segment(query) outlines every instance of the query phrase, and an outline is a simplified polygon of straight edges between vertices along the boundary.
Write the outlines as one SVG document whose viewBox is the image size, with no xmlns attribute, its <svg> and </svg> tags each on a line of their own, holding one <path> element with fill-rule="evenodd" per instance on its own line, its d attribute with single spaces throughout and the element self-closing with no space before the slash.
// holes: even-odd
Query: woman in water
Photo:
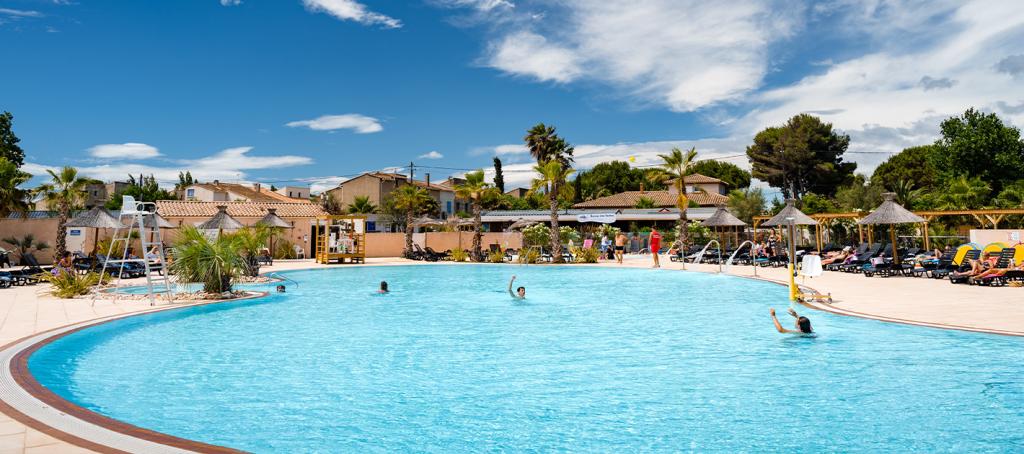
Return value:
<svg viewBox="0 0 1024 454">
<path fill-rule="evenodd" d="M 380 286 L 378 293 L 383 294 L 389 293 L 388 287 L 388 283 L 385 281 L 381 281 Z"/>
<path fill-rule="evenodd" d="M 795 327 L 798 329 L 794 330 L 787 329 L 782 327 L 776 316 L 774 308 L 770 308 L 770 315 L 777 331 L 781 333 L 800 334 L 812 334 L 811 322 L 808 318 L 798 315 L 793 309 L 789 309 L 788 313 L 796 319 Z"/>
<path fill-rule="evenodd" d="M 517 299 L 525 299 L 525 294 L 526 292 L 525 287 L 521 286 L 517 288 L 515 292 L 512 291 L 513 284 L 516 279 L 516 275 L 513 275 L 509 283 L 508 288 L 508 292 L 512 298 Z"/>
</svg>

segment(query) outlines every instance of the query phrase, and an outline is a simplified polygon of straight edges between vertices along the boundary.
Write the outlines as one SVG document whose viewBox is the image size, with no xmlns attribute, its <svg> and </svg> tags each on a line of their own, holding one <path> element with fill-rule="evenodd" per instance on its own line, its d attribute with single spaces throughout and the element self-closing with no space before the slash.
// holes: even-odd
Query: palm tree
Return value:
<svg viewBox="0 0 1024 454">
<path fill-rule="evenodd" d="M 233 279 L 250 268 L 240 253 L 238 241 L 233 235 L 221 235 L 211 239 L 192 225 L 183 225 L 177 234 L 177 241 L 173 249 L 174 260 L 169 267 L 170 271 L 175 274 L 179 282 L 188 283 L 199 282 L 203 283 L 203 290 L 208 293 L 220 293 L 231 290 Z"/>
<path fill-rule="evenodd" d="M 481 207 L 483 199 L 493 195 L 496 189 L 486 182 L 483 170 L 479 170 L 465 174 L 465 182 L 455 186 L 456 197 L 470 200 L 474 219 L 474 234 L 472 244 L 472 252 L 474 261 L 482 261 L 483 257 L 481 251 L 482 224 L 481 215 Z"/>
<path fill-rule="evenodd" d="M 81 206 L 85 201 L 87 194 L 86 187 L 95 180 L 79 176 L 77 169 L 68 165 L 56 172 L 47 168 L 47 171 L 51 177 L 51 181 L 43 184 L 36 188 L 35 192 L 41 195 L 50 209 L 56 208 L 59 216 L 55 252 L 55 257 L 60 257 L 66 252 L 66 225 L 72 210 Z"/>
<path fill-rule="evenodd" d="M 633 209 L 634 208 L 639 209 L 651 209 L 656 207 L 655 201 L 653 199 L 643 196 L 641 196 L 634 205 Z"/>
<path fill-rule="evenodd" d="M 540 164 L 553 160 L 559 161 L 563 167 L 570 167 L 573 161 L 573 156 L 574 148 L 570 146 L 561 138 L 557 135 L 554 127 L 539 123 L 529 130 L 527 135 L 524 139 L 532 157 Z"/>
<path fill-rule="evenodd" d="M 643 173 L 643 182 L 645 190 L 664 190 L 667 182 L 667 177 L 665 173 L 662 169 L 658 169 L 649 169 Z"/>
<path fill-rule="evenodd" d="M 892 186 L 892 192 L 896 194 L 896 201 L 901 205 L 909 209 L 912 209 L 913 203 L 919 199 L 923 192 L 921 189 L 915 188 L 913 182 L 905 179 L 900 179 Z"/>
<path fill-rule="evenodd" d="M 977 209 L 982 207 L 988 199 L 988 196 L 991 191 L 990 185 L 977 177 L 968 179 L 965 175 L 948 180 L 943 191 L 934 195 L 936 204 L 936 208 L 943 210 L 956 210 Z"/>
<path fill-rule="evenodd" d="M 351 204 L 349 204 L 346 211 L 350 214 L 371 214 L 376 212 L 377 207 L 371 203 L 368 196 L 356 196 Z"/>
<path fill-rule="evenodd" d="M 406 244 L 404 253 L 406 257 L 412 256 L 413 243 L 412 239 L 414 230 L 413 219 L 431 199 L 426 190 L 416 185 L 408 184 L 400 187 L 392 193 L 393 199 L 393 204 L 395 208 L 405 213 L 405 242 Z"/>
<path fill-rule="evenodd" d="M 686 193 L 685 177 L 692 173 L 692 168 L 696 161 L 697 153 L 695 146 L 686 152 L 684 152 L 677 148 L 673 148 L 669 154 L 658 154 L 663 162 L 661 166 L 665 176 L 670 179 L 673 179 L 672 183 L 677 193 L 677 200 L 676 204 L 680 211 L 680 215 L 678 227 L 679 232 L 678 237 L 679 241 L 685 248 L 688 244 L 688 226 L 687 211 L 689 203 Z"/>
<path fill-rule="evenodd" d="M 546 163 L 534 165 L 534 171 L 540 176 L 532 181 L 530 193 L 537 193 L 542 192 L 548 195 L 551 219 L 550 224 L 550 240 L 553 262 L 562 263 L 562 251 L 558 221 L 559 199 L 572 199 L 573 186 L 565 184 L 567 179 L 575 170 L 565 167 L 555 159 Z"/>
<path fill-rule="evenodd" d="M 274 233 L 274 228 L 263 225 L 258 225 L 243 228 L 232 234 L 227 235 L 233 240 L 240 253 L 244 254 L 245 267 L 246 276 L 255 277 L 259 275 L 259 261 L 258 257 L 261 250 L 266 247 L 268 241 Z"/>
<path fill-rule="evenodd" d="M 997 206 L 1004 208 L 1024 208 L 1024 180 L 1019 180 L 1011 185 L 1007 186 L 1001 191 L 996 199 Z"/>
<path fill-rule="evenodd" d="M 0 157 L 0 219 L 5 218 L 13 212 L 20 213 L 24 216 L 31 207 L 31 192 L 27 190 L 21 189 L 18 187 L 31 179 L 32 175 L 22 171 L 13 163 L 4 157 Z"/>
<path fill-rule="evenodd" d="M 562 262 L 562 252 L 558 226 L 558 213 L 559 197 L 572 192 L 572 186 L 566 184 L 567 177 L 573 172 L 572 168 L 574 148 L 563 139 L 557 135 L 554 127 L 539 123 L 529 130 L 524 139 L 532 157 L 538 162 L 534 169 L 541 176 L 533 182 L 533 191 L 543 188 L 548 196 L 551 213 L 551 245 L 553 260 L 557 263 Z"/>
</svg>

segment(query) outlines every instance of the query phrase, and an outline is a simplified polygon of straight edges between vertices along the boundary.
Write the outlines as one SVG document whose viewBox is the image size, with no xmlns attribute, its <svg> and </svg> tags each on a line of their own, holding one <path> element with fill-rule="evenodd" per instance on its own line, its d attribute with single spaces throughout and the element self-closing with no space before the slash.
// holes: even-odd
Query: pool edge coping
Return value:
<svg viewBox="0 0 1024 454">
<path fill-rule="evenodd" d="M 41 384 L 29 370 L 28 361 L 32 354 L 49 344 L 78 331 L 131 317 L 229 302 L 236 302 L 267 297 L 269 292 L 248 291 L 247 295 L 239 298 L 199 301 L 186 304 L 147 309 L 135 312 L 94 318 L 54 328 L 29 335 L 0 346 L 0 350 L 5 356 L 10 355 L 0 373 L 4 381 L 0 385 L 6 388 L 8 379 L 33 401 L 23 403 L 40 404 L 47 414 L 41 419 L 27 414 L 24 408 L 7 400 L 8 393 L 4 392 L 0 400 L 0 411 L 19 423 L 72 445 L 102 453 L 123 453 L 132 452 L 91 439 L 88 432 L 97 428 L 112 432 L 118 435 L 165 447 L 170 451 L 213 453 L 241 453 L 245 451 L 184 438 L 136 426 L 101 414 L 80 406 L 58 395 Z M 84 430 L 74 434 L 45 421 L 46 416 L 50 419 L 68 417 L 86 424 Z"/>
<path fill-rule="evenodd" d="M 57 413 L 51 416 L 66 415 L 83 422 L 129 437 L 174 449 L 186 450 L 191 452 L 234 453 L 244 452 L 237 449 L 200 442 L 139 427 L 89 410 L 59 396 L 43 386 L 28 370 L 28 358 L 41 348 L 63 337 L 78 331 L 129 317 L 227 302 L 234 302 L 265 297 L 270 292 L 248 292 L 249 295 L 239 298 L 203 301 L 181 305 L 156 308 L 130 313 L 95 318 L 58 327 L 32 334 L 0 346 L 0 352 L 9 352 L 13 348 L 32 339 L 42 337 L 42 339 L 24 346 L 14 352 L 9 362 L 9 367 L 4 367 L 0 374 L 12 379 L 20 390 Z M 26 414 L 17 407 L 0 397 L 0 411 L 22 424 L 73 445 L 103 453 L 120 453 L 129 452 L 62 430 Z M 1019 337 L 1024 337 L 1024 332 L 1020 332 L 927 322 L 881 316 L 843 309 L 827 303 L 814 303 L 797 300 L 799 304 L 810 309 L 846 316 L 923 327 Z M 659 268 L 658 271 L 691 271 L 706 274 L 716 274 L 788 286 L 787 282 L 768 278 L 698 270 Z M 279 273 L 332 268 L 311 266 L 275 272 Z M 581 264 L 593 268 L 622 268 L 612 264 Z M 362 264 L 357 267 L 381 267 L 394 266 L 399 264 Z M 434 263 L 448 266 L 477 265 L 482 263 Z M 797 286 L 802 288 L 814 290 L 811 286 Z M 626 267 L 638 269 L 650 269 L 645 267 Z M 573 264 L 555 264 L 564 266 Z"/>
</svg>

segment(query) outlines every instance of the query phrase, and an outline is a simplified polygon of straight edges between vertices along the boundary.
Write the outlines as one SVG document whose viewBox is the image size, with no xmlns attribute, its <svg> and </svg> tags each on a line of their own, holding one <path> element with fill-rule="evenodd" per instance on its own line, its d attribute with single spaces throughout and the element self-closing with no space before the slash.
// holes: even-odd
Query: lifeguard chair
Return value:
<svg viewBox="0 0 1024 454">
<path fill-rule="evenodd" d="M 317 263 L 328 264 L 333 262 L 342 263 L 365 263 L 365 249 L 366 245 L 365 236 L 367 215 L 329 215 L 316 218 L 316 236 L 315 240 L 316 248 L 315 258 Z"/>
</svg>

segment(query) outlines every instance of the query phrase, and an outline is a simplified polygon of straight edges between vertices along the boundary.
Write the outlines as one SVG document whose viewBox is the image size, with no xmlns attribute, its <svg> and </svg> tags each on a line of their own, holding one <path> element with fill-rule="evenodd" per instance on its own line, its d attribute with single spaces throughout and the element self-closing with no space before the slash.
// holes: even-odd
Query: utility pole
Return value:
<svg viewBox="0 0 1024 454">
<path fill-rule="evenodd" d="M 414 181 L 414 163 L 411 161 L 409 164 L 409 178 L 410 182 Z"/>
</svg>

